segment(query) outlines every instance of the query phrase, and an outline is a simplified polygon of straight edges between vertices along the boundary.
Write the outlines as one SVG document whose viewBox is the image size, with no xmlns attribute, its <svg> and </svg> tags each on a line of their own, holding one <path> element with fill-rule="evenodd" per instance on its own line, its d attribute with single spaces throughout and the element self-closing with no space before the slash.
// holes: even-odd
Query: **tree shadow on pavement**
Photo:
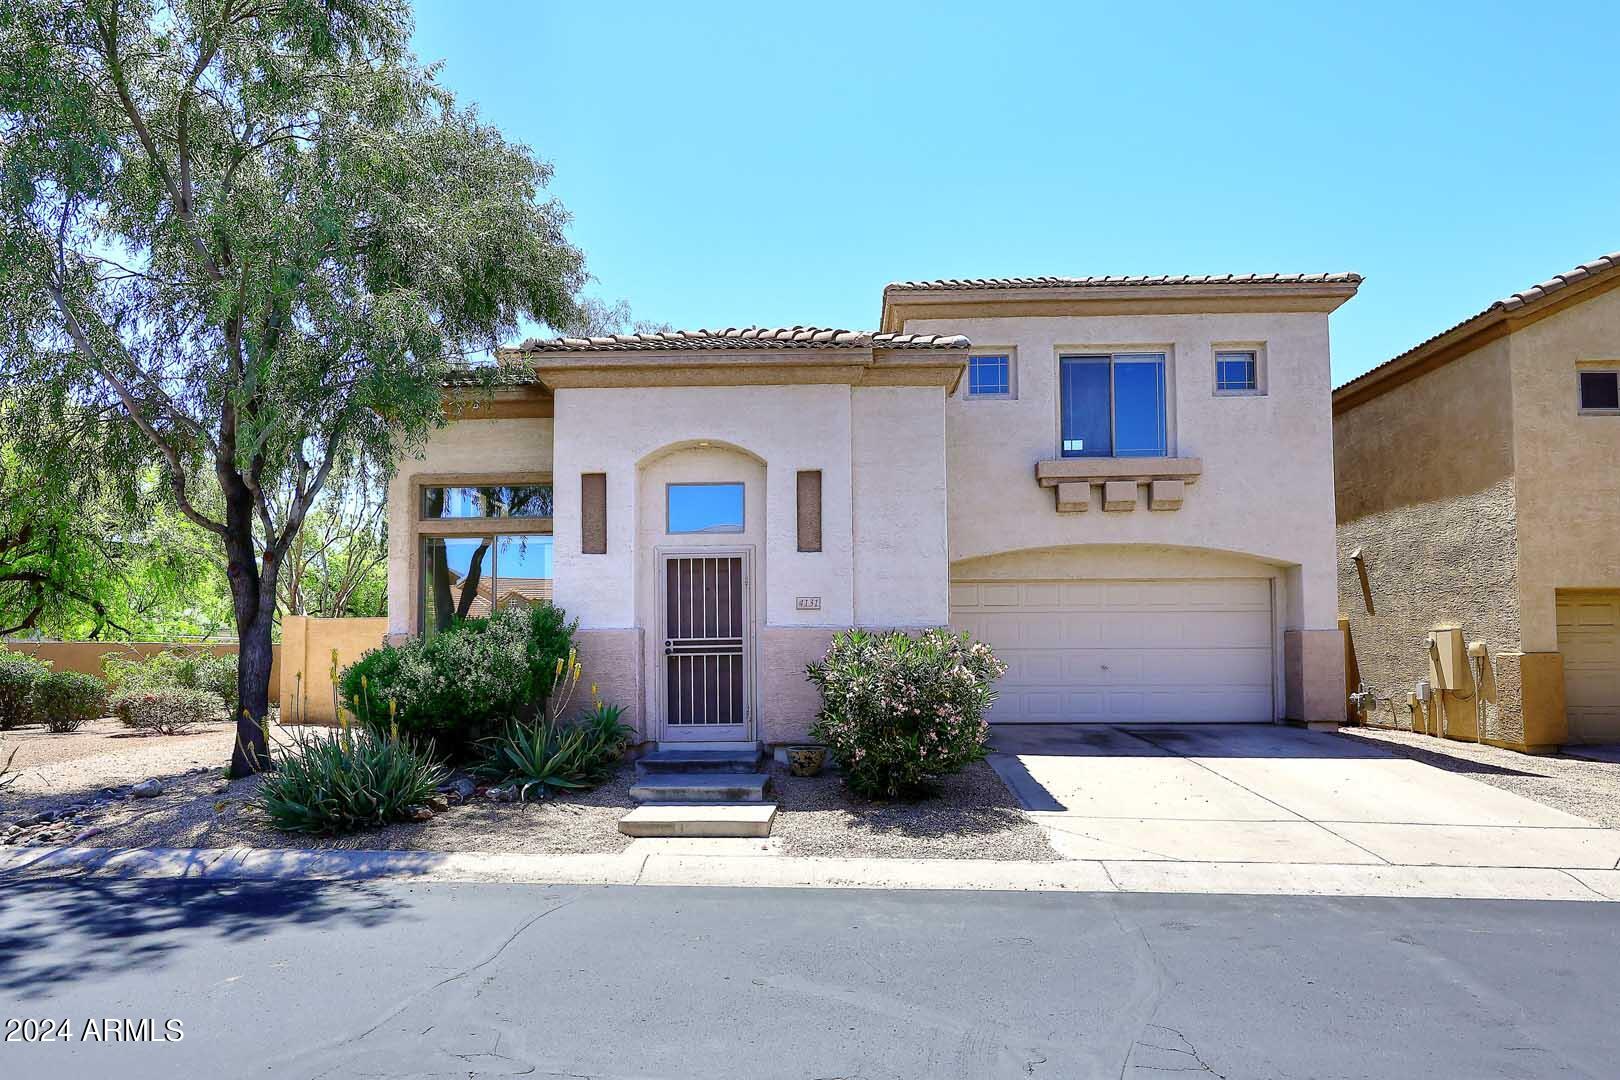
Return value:
<svg viewBox="0 0 1620 1080">
<path fill-rule="evenodd" d="M 114 970 L 157 969 L 180 948 L 206 948 L 263 935 L 275 925 L 335 924 L 355 928 L 373 927 L 403 914 L 403 902 L 372 885 L 349 882 L 284 880 L 227 884 L 165 879 L 131 880 L 61 877 L 0 877 L 0 994 L 24 1001 L 45 997 L 64 983 L 92 979 Z"/>
</svg>

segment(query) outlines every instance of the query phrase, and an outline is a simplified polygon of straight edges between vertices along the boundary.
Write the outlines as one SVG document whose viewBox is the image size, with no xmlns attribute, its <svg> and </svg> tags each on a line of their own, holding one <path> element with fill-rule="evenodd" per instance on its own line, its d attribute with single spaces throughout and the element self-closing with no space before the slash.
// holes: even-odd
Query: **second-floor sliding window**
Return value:
<svg viewBox="0 0 1620 1080">
<path fill-rule="evenodd" d="M 1121 353 L 1115 354 L 1062 356 L 1060 362 L 1061 422 L 1061 451 L 1063 457 L 1110 456 L 1165 456 L 1168 452 L 1164 353 Z"/>
</svg>

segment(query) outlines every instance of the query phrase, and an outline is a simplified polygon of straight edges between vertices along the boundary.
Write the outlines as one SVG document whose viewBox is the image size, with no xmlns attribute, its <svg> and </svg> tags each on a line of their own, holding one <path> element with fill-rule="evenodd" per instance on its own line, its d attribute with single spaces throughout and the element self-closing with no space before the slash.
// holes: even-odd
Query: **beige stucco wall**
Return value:
<svg viewBox="0 0 1620 1080">
<path fill-rule="evenodd" d="M 978 350 L 1013 349 L 1016 357 L 1016 399 L 969 400 L 961 388 L 946 404 L 949 550 L 952 562 L 1013 550 L 1084 544 L 1150 544 L 1213 549 L 1297 567 L 1298 585 L 1288 595 L 1283 615 L 1289 627 L 1330 630 L 1335 624 L 1328 316 L 1324 313 L 1224 314 L 910 320 L 907 331 L 966 334 Z M 1153 351 L 1167 354 L 1167 417 L 1172 455 L 1201 458 L 1205 470 L 1176 511 L 1150 512 L 1144 494 L 1134 512 L 1105 513 L 1095 502 L 1087 513 L 1057 514 L 1052 490 L 1036 486 L 1034 465 L 1060 455 L 1058 356 L 1089 351 Z M 1215 396 L 1213 355 L 1217 346 L 1256 347 L 1263 353 L 1265 395 Z"/>
<path fill-rule="evenodd" d="M 755 620 L 754 711 L 757 735 L 771 742 L 802 740 L 819 702 L 803 677 L 803 664 L 822 655 L 833 630 L 854 625 L 916 626 L 946 623 L 944 436 L 939 388 L 863 389 L 840 385 L 560 389 L 555 397 L 555 599 L 591 632 L 640 627 L 648 643 L 656 631 L 656 547 L 749 547 L 752 557 Z M 672 537 L 664 533 L 663 486 L 670 481 L 741 480 L 745 483 L 746 533 Z M 590 471 L 607 474 L 607 553 L 587 556 L 580 551 L 579 475 Z M 797 472 L 808 468 L 822 471 L 822 551 L 797 551 Z M 647 715 L 655 718 L 660 657 L 644 644 L 635 693 Z M 820 610 L 799 610 L 797 597 L 819 597 Z"/>
<path fill-rule="evenodd" d="M 435 432 L 421 449 L 401 460 L 388 488 L 388 628 L 391 635 L 414 632 L 414 578 L 418 559 L 413 527 L 417 509 L 410 494 L 415 477 L 439 474 L 547 473 L 552 469 L 553 421 L 549 419 L 464 420 L 452 422 Z M 573 498 L 577 507 L 577 478 Z M 577 548 L 578 530 L 576 518 L 575 543 Z"/>
<path fill-rule="evenodd" d="M 928 627 L 945 624 L 948 604 L 947 503 L 945 428 L 942 412 L 942 387 L 897 387 L 852 390 L 852 421 L 854 624 L 863 626 Z"/>
<path fill-rule="evenodd" d="M 381 646 L 387 632 L 388 620 L 380 618 L 351 618 L 323 619 L 304 616 L 288 616 L 283 619 L 283 638 L 278 681 L 283 723 L 307 723 L 330 724 L 338 722 L 340 707 L 353 712 L 348 703 L 338 703 L 334 693 L 333 670 L 334 656 L 339 673 L 369 650 Z M 386 703 L 378 702 L 378 708 L 385 709 Z"/>
<path fill-rule="evenodd" d="M 1339 416 L 1335 423 L 1341 598 L 1364 682 L 1397 700 L 1370 719 L 1406 725 L 1405 693 L 1430 671 L 1421 637 L 1435 625 L 1460 625 L 1467 641 L 1485 641 L 1491 658 L 1479 696 L 1485 702 L 1485 738 L 1508 745 L 1541 748 L 1564 741 L 1562 663 L 1557 653 L 1556 596 L 1558 588 L 1620 588 L 1620 416 L 1580 416 L 1576 372 L 1593 361 L 1620 364 L 1620 292 L 1609 291 L 1533 321 Z M 1473 687 L 1417 718 L 1420 727 L 1474 735 Z M 1377 614 L 1367 615 L 1351 550 L 1362 547 Z"/>
<path fill-rule="evenodd" d="M 1578 414 L 1576 372 L 1581 362 L 1604 361 L 1620 367 L 1620 290 L 1613 290 L 1518 330 L 1508 338 L 1514 411 L 1513 448 L 1516 463 L 1520 563 L 1518 581 L 1522 646 L 1527 653 L 1557 650 L 1555 589 L 1620 587 L 1620 416 Z"/>
<path fill-rule="evenodd" d="M 1382 704 L 1366 716 L 1367 722 L 1400 727 L 1413 725 L 1407 697 L 1419 680 L 1431 678 L 1425 635 L 1437 625 L 1461 626 L 1466 640 L 1484 640 L 1493 656 L 1520 649 L 1516 581 L 1518 571 L 1508 346 L 1502 338 L 1342 414 L 1334 422 L 1340 606 L 1347 619 L 1361 683 L 1378 693 Z M 1453 732 L 1473 727 L 1474 700 L 1437 697 L 1435 723 Z M 1516 703 L 1486 700 L 1487 731 L 1513 725 Z M 1350 555 L 1360 548 L 1375 612 L 1367 613 L 1358 570 Z M 1420 715 L 1415 726 L 1424 728 L 1429 718 Z"/>
</svg>

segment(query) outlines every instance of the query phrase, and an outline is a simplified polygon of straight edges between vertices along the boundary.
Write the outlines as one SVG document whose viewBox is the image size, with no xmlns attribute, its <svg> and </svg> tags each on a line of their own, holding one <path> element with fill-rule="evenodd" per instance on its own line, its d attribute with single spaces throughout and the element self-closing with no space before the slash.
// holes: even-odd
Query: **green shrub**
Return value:
<svg viewBox="0 0 1620 1080">
<path fill-rule="evenodd" d="M 148 689 L 125 690 L 113 696 L 110 703 L 112 710 L 127 727 L 164 735 L 184 734 L 196 725 L 222 719 L 226 714 L 225 702 L 216 694 L 206 691 L 174 686 L 162 686 Z"/>
<path fill-rule="evenodd" d="M 502 609 L 487 619 L 466 619 L 435 635 L 369 651 L 342 673 L 339 686 L 343 703 L 374 731 L 392 721 L 404 735 L 430 742 L 437 752 L 454 757 L 465 757 L 481 742 L 514 721 L 526 720 L 540 712 L 558 674 L 571 657 L 575 623 L 568 623 L 562 610 L 546 603 L 530 607 Z M 396 708 L 390 720 L 389 701 Z"/>
<path fill-rule="evenodd" d="M 267 775 L 259 790 L 258 803 L 276 828 L 289 832 L 330 835 L 407 820 L 413 807 L 427 802 L 447 776 L 447 771 L 410 740 L 361 728 L 321 734 L 302 733 L 281 749 L 276 770 Z"/>
<path fill-rule="evenodd" d="M 35 691 L 38 681 L 50 671 L 49 664 L 11 650 L 0 648 L 0 731 L 38 722 L 39 718 L 35 700 Z"/>
<path fill-rule="evenodd" d="M 101 679 L 89 674 L 69 671 L 53 672 L 45 674 L 37 680 L 34 690 L 34 701 L 36 712 L 52 733 L 69 733 L 77 730 L 86 723 L 105 714 L 107 703 L 107 689 Z"/>
<path fill-rule="evenodd" d="M 821 691 L 823 704 L 810 733 L 826 744 L 845 770 L 846 782 L 856 793 L 875 798 L 912 798 L 934 791 L 939 777 L 956 772 L 984 756 L 988 727 L 983 715 L 995 698 L 993 683 L 1006 669 L 986 645 L 936 628 L 914 638 L 902 632 L 875 634 L 852 630 L 836 635 L 823 661 L 807 666 L 807 676 Z"/>
<path fill-rule="evenodd" d="M 104 673 L 114 694 L 130 691 L 175 688 L 206 691 L 220 697 L 230 713 L 235 714 L 237 695 L 237 658 L 234 654 L 220 655 L 200 650 L 167 650 L 142 659 L 126 659 L 110 655 L 104 662 Z"/>
<path fill-rule="evenodd" d="M 532 791 L 542 799 L 549 789 L 574 790 L 594 786 L 608 778 L 628 747 L 634 730 L 621 723 L 622 707 L 599 703 L 573 723 L 559 724 L 543 716 L 526 722 L 514 721 L 501 736 L 484 741 L 487 757 L 477 771 L 494 780 L 520 784 L 522 798 L 527 799 Z"/>
</svg>

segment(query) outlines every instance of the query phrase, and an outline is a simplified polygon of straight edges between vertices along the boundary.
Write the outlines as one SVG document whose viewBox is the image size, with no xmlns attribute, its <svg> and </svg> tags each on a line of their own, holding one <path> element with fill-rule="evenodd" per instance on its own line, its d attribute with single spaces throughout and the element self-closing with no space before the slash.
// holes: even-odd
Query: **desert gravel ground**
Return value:
<svg viewBox="0 0 1620 1080">
<path fill-rule="evenodd" d="M 102 790 L 156 777 L 165 783 L 165 793 L 154 798 L 93 803 L 69 824 L 52 824 L 41 842 L 111 847 L 229 847 L 565 853 L 617 853 L 632 841 L 617 830 L 618 819 L 635 805 L 629 794 L 634 768 L 627 762 L 611 781 L 593 790 L 522 804 L 494 803 L 479 797 L 420 824 L 402 824 L 331 838 L 283 834 L 269 825 L 254 803 L 259 777 L 227 783 L 222 776 L 234 733 L 224 722 L 185 736 L 135 736 L 110 719 L 66 736 L 33 729 L 7 732 L 0 754 L 17 747 L 18 782 L 0 792 L 0 827 L 40 812 L 90 802 Z M 774 831 L 785 854 L 857 857 L 1053 860 L 1059 857 L 992 770 L 982 762 L 945 781 L 939 798 L 913 803 L 873 803 L 849 794 L 834 770 L 813 778 L 792 777 L 785 766 L 772 765 L 772 797 L 780 807 Z"/>
<path fill-rule="evenodd" d="M 1449 740 L 1395 729 L 1363 727 L 1341 728 L 1339 737 L 1365 739 L 1391 751 L 1519 795 L 1578 816 L 1605 827 L 1620 828 L 1620 763 L 1591 761 L 1566 755 L 1528 755 L 1488 745 Z"/>
<path fill-rule="evenodd" d="M 19 779 L 0 794 L 0 801 L 23 795 L 92 795 L 103 787 L 136 782 L 154 776 L 168 776 L 198 767 L 210 766 L 222 773 L 231 753 L 235 727 L 225 722 L 200 726 L 193 734 L 162 736 L 129 731 L 115 719 L 107 718 L 90 723 L 71 734 L 52 734 L 42 727 L 23 728 L 0 734 L 0 762 L 16 750 L 12 766 Z"/>
<path fill-rule="evenodd" d="M 1047 861 L 1059 859 L 1042 830 L 1021 810 L 1012 794 L 988 765 L 980 761 L 958 775 L 944 779 L 939 797 L 914 803 L 874 803 L 849 794 L 837 773 L 829 770 L 813 778 L 793 777 L 783 765 L 772 765 L 772 789 L 780 807 L 773 831 L 787 855 L 845 857 L 1024 860 Z"/>
</svg>

